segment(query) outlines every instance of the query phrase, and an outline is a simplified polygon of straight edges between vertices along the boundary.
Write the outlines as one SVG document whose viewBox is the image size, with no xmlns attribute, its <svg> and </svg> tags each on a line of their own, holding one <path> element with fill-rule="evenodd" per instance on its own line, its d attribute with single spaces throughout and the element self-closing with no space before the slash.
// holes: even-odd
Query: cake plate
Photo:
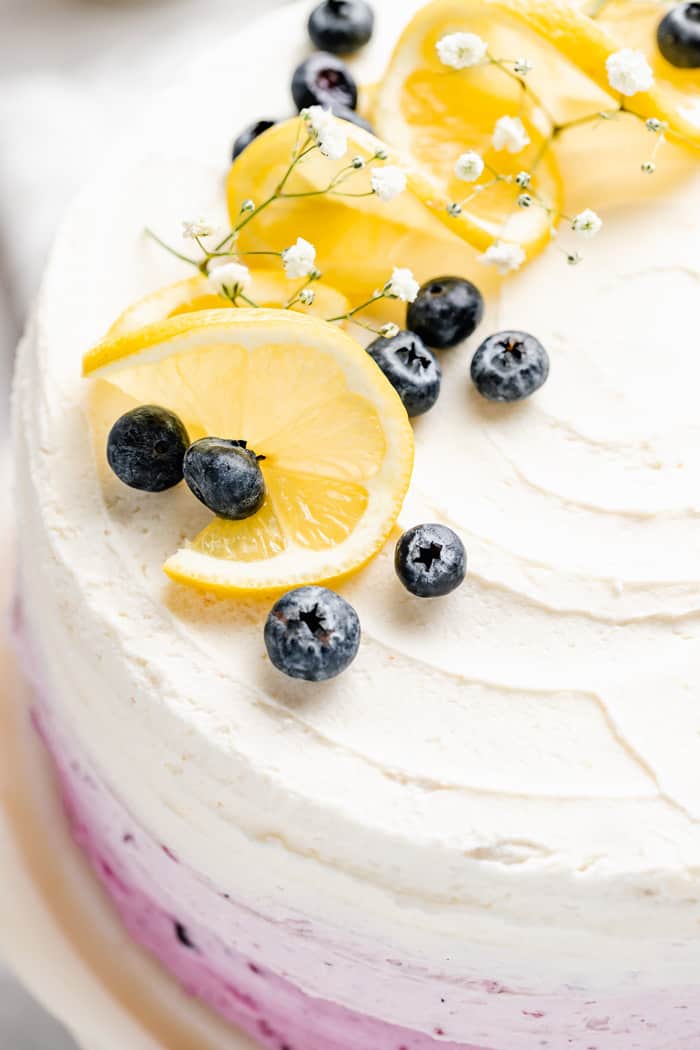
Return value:
<svg viewBox="0 0 700 1050">
<path fill-rule="evenodd" d="M 9 503 L 5 499 L 0 507 L 0 781 L 0 869 L 4 886 L 0 898 L 0 954 L 35 997 L 70 1030 L 82 1050 L 250 1050 L 256 1050 L 253 1043 L 185 994 L 160 966 L 131 941 L 72 839 L 60 805 L 51 769 L 28 718 L 30 689 L 19 668 L 11 638 L 9 615 L 15 578 Z M 9 492 L 9 451 L 0 447 L 0 483 L 2 492 Z"/>
</svg>

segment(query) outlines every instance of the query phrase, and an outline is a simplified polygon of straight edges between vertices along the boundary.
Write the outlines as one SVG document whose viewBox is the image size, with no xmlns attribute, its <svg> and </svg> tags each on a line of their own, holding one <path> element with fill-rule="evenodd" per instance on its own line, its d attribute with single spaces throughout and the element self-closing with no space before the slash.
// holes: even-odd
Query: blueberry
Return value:
<svg viewBox="0 0 700 1050">
<path fill-rule="evenodd" d="M 392 338 L 379 337 L 367 347 L 367 351 L 377 364 L 399 395 L 409 416 L 418 416 L 430 410 L 438 399 L 441 383 L 441 368 L 435 354 L 425 346 L 421 339 L 414 332 L 403 330 Z"/>
<path fill-rule="evenodd" d="M 211 437 L 205 437 L 192 444 L 186 452 L 184 462 L 184 477 L 193 494 L 219 517 L 234 520 L 248 518 L 259 510 L 265 500 L 265 483 L 257 457 L 243 442 Z"/>
<path fill-rule="evenodd" d="M 298 66 L 293 75 L 292 84 L 292 97 L 299 111 L 314 105 L 320 105 L 337 112 L 338 107 L 354 110 L 357 104 L 358 92 L 356 83 L 345 63 L 335 56 L 326 52 L 319 52 L 312 55 Z"/>
<path fill-rule="evenodd" d="M 278 123 L 276 119 L 261 119 L 245 127 L 236 138 L 233 145 L 232 158 L 235 161 L 238 156 L 258 137 Z"/>
<path fill-rule="evenodd" d="M 484 304 L 482 295 L 478 288 L 468 280 L 456 277 L 440 277 L 428 281 L 421 287 L 415 300 L 407 309 L 407 327 L 418 334 L 427 345 L 439 349 L 447 349 L 453 347 L 471 335 L 483 318 Z"/>
<path fill-rule="evenodd" d="M 324 0 L 312 12 L 308 21 L 308 29 L 311 40 L 317 48 L 336 54 L 346 54 L 357 50 L 366 44 L 371 38 L 374 26 L 374 12 L 366 0 Z"/>
<path fill-rule="evenodd" d="M 358 652 L 361 631 L 359 619 L 353 607 L 335 592 L 319 586 L 306 586 L 291 591 L 282 596 L 273 607 L 267 619 L 264 631 L 264 639 L 269 657 L 276 668 L 291 677 L 312 681 L 323 681 L 337 676 L 351 664 Z"/>
<path fill-rule="evenodd" d="M 503 331 L 488 337 L 476 351 L 471 363 L 471 377 L 479 393 L 488 400 L 504 402 L 518 401 L 529 396 L 543 385 L 549 374 L 549 357 L 542 344 L 533 336 L 520 331 Z"/>
<path fill-rule="evenodd" d="M 189 442 L 187 431 L 178 416 L 166 409 L 153 405 L 145 405 L 128 411 L 115 422 L 109 434 L 107 444 L 107 457 L 110 467 L 123 483 L 133 488 L 150 492 L 161 492 L 178 484 L 183 478 L 183 461 Z"/>
<path fill-rule="evenodd" d="M 689 69 L 700 69 L 700 2 L 685 2 L 673 7 L 660 22 L 657 32 L 657 40 L 660 51 L 669 63 L 678 68 Z"/>
<path fill-rule="evenodd" d="M 400 581 L 410 593 L 423 598 L 445 596 L 461 585 L 466 576 L 467 556 L 463 543 L 454 531 L 444 525 L 430 523 L 416 526 L 404 533 L 397 544 L 395 552 L 395 568 Z"/>
</svg>

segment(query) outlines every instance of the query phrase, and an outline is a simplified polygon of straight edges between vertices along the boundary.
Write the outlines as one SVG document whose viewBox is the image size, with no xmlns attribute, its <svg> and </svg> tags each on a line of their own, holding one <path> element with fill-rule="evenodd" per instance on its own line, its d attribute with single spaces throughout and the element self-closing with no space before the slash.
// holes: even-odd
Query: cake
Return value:
<svg viewBox="0 0 700 1050">
<path fill-rule="evenodd" d="M 188 275 L 185 266 L 142 236 L 144 225 L 168 230 L 193 206 L 225 223 L 223 157 L 232 131 L 219 102 L 234 97 L 240 126 L 280 99 L 305 29 L 296 4 L 249 33 L 233 72 L 228 47 L 207 57 L 207 78 L 195 77 L 155 110 L 140 141 L 111 162 L 74 205 L 57 242 L 18 360 L 14 401 L 16 497 L 20 552 L 18 634 L 35 690 L 32 718 L 52 757 L 72 832 L 131 934 L 193 994 L 271 1050 L 682 1050 L 700 1040 L 700 717 L 696 694 L 700 647 L 700 455 L 694 313 L 700 275 L 700 168 L 684 154 L 650 189 L 645 176 L 611 186 L 602 234 L 585 245 L 585 263 L 570 270 L 557 241 L 504 280 L 465 241 L 463 274 L 480 284 L 487 308 L 477 334 L 443 355 L 441 400 L 415 425 L 416 465 L 398 528 L 438 521 L 459 533 L 470 558 L 466 582 L 445 598 L 421 601 L 397 582 L 390 542 L 356 575 L 332 584 L 357 611 L 364 633 L 358 656 L 345 673 L 323 684 L 294 680 L 270 666 L 261 635 L 271 598 L 205 593 L 167 580 L 162 563 L 200 528 L 207 515 L 183 484 L 162 498 L 124 487 L 108 470 L 80 360 L 131 302 Z M 534 396 L 508 406 L 480 398 L 469 381 L 469 362 L 483 336 L 510 328 L 534 333 L 550 354 L 551 375 Z M 407 18 L 407 4 L 387 3 L 365 67 L 380 72 Z M 584 187 L 590 198 L 615 183 L 616 161 L 604 157 Z M 242 91 L 263 50 L 270 73 L 251 100 Z"/>
</svg>

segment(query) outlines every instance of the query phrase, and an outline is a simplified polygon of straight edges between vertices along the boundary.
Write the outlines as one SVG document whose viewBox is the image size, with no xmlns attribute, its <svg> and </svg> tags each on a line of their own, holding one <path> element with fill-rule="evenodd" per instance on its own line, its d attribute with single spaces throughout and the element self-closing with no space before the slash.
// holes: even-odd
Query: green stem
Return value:
<svg viewBox="0 0 700 1050">
<path fill-rule="evenodd" d="M 368 308 L 375 303 L 386 298 L 384 291 L 378 293 L 364 303 L 354 308 L 345 314 L 325 319 L 330 323 L 352 319 L 358 313 Z"/>
<path fill-rule="evenodd" d="M 187 256 L 173 248 L 156 235 L 150 228 L 146 227 L 144 231 L 146 235 L 156 242 L 159 246 L 163 248 L 172 255 L 181 260 L 199 269 L 201 264 L 197 261 Z"/>
</svg>

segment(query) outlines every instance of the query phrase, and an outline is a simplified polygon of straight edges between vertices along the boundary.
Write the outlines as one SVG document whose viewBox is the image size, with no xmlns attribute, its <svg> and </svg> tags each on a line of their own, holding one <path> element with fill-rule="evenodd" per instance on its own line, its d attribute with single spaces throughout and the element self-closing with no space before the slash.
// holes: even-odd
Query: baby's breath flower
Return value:
<svg viewBox="0 0 700 1050">
<path fill-rule="evenodd" d="M 282 260 L 287 278 L 294 279 L 309 276 L 315 268 L 316 250 L 315 246 L 303 238 L 298 236 L 296 243 L 282 251 Z"/>
<path fill-rule="evenodd" d="M 525 171 L 520 171 L 515 177 L 515 181 L 517 185 L 521 188 L 526 189 L 530 187 L 532 179 L 532 177 L 529 173 Z"/>
<path fill-rule="evenodd" d="M 233 299 L 237 292 L 242 291 L 251 284 L 252 277 L 248 268 L 239 262 L 229 261 L 214 266 L 208 274 L 210 286 L 215 293 Z"/>
<path fill-rule="evenodd" d="M 413 302 L 417 296 L 420 287 L 411 270 L 407 268 L 394 267 L 391 277 L 384 287 L 384 294 L 390 298 L 395 298 L 405 302 Z"/>
<path fill-rule="evenodd" d="M 515 60 L 514 67 L 514 72 L 520 76 L 527 76 L 534 69 L 534 65 L 525 57 L 520 57 Z"/>
<path fill-rule="evenodd" d="M 458 70 L 473 67 L 483 62 L 487 54 L 488 46 L 482 38 L 475 34 L 467 32 L 455 32 L 444 36 L 437 42 L 436 48 L 440 61 L 445 65 Z"/>
<path fill-rule="evenodd" d="M 646 127 L 649 132 L 656 134 L 666 131 L 668 128 L 668 123 L 657 118 L 650 118 L 646 120 Z"/>
<path fill-rule="evenodd" d="M 476 181 L 483 173 L 485 165 L 483 159 L 478 152 L 472 150 L 468 150 L 457 159 L 455 166 L 455 173 L 458 178 L 463 181 L 468 182 Z"/>
<path fill-rule="evenodd" d="M 567 263 L 571 266 L 575 266 L 581 263 L 583 259 L 583 257 L 579 252 L 574 250 L 567 253 L 566 258 Z"/>
<path fill-rule="evenodd" d="M 370 179 L 373 192 L 384 202 L 389 202 L 405 191 L 407 184 L 406 174 L 398 167 L 391 165 L 386 165 L 372 170 Z"/>
<path fill-rule="evenodd" d="M 400 330 L 397 324 L 392 323 L 388 323 L 379 328 L 379 333 L 383 338 L 392 339 L 398 335 Z"/>
<path fill-rule="evenodd" d="M 189 239 L 201 238 L 211 236 L 214 232 L 214 227 L 202 218 L 183 221 L 182 226 L 182 234 L 184 238 Z"/>
<path fill-rule="evenodd" d="M 514 154 L 520 152 L 528 146 L 531 140 L 525 127 L 519 117 L 503 116 L 496 123 L 492 138 L 493 147 L 498 151 L 505 150 Z"/>
<path fill-rule="evenodd" d="M 386 161 L 388 158 L 388 151 L 382 147 L 377 150 L 375 154 L 375 158 L 382 161 Z"/>
<path fill-rule="evenodd" d="M 302 116 L 309 128 L 322 154 L 330 159 L 341 160 L 347 151 L 347 137 L 340 123 L 334 116 L 331 110 L 316 105 L 302 111 Z"/>
<path fill-rule="evenodd" d="M 652 160 L 647 160 L 642 163 L 641 168 L 642 172 L 649 175 L 656 173 L 656 163 Z"/>
<path fill-rule="evenodd" d="M 364 159 L 360 156 L 356 156 L 352 158 L 351 164 L 354 169 L 359 170 L 363 169 L 365 167 L 365 163 Z"/>
<path fill-rule="evenodd" d="M 628 97 L 650 89 L 654 81 L 653 71 L 643 52 L 629 48 L 623 48 L 608 57 L 606 64 L 609 83 L 613 89 Z"/>
<path fill-rule="evenodd" d="M 574 217 L 571 222 L 571 227 L 573 231 L 587 238 L 591 238 L 598 234 L 603 225 L 603 221 L 597 213 L 591 209 L 585 209 Z"/>
<path fill-rule="evenodd" d="M 534 198 L 530 194 L 526 193 L 521 193 L 518 198 L 518 206 L 525 209 L 530 208 L 534 202 Z"/>
<path fill-rule="evenodd" d="M 479 259 L 484 263 L 495 266 L 499 273 L 503 275 L 520 268 L 525 260 L 525 254 L 520 245 L 496 240 Z"/>
<path fill-rule="evenodd" d="M 307 306 L 312 305 L 315 300 L 316 294 L 314 290 L 310 288 L 305 288 L 300 291 L 299 296 L 299 300 L 302 304 Z"/>
<path fill-rule="evenodd" d="M 250 198 L 243 201 L 241 205 L 241 213 L 246 213 L 254 211 L 256 207 L 255 202 Z"/>
<path fill-rule="evenodd" d="M 458 217 L 462 214 L 463 210 L 462 206 L 457 202 L 452 202 L 448 204 L 447 209 L 448 214 L 452 217 Z"/>
</svg>

